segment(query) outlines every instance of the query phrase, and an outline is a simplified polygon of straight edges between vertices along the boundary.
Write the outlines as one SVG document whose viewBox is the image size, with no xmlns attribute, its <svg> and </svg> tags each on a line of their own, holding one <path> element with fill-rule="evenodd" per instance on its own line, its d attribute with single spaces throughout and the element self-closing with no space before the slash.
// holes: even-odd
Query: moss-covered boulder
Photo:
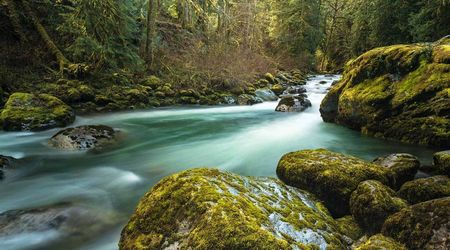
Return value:
<svg viewBox="0 0 450 250">
<path fill-rule="evenodd" d="M 337 224 L 340 232 L 347 237 L 349 238 L 348 243 L 351 244 L 356 241 L 362 237 L 364 233 L 363 231 L 355 220 L 352 216 L 348 215 L 338 219 L 336 219 Z"/>
<path fill-rule="evenodd" d="M 283 94 L 283 93 L 286 88 L 284 87 L 280 84 L 276 84 L 271 87 L 271 91 L 273 91 L 276 95 L 280 96 L 279 95 Z"/>
<path fill-rule="evenodd" d="M 321 104 L 321 112 L 323 119 L 327 122 L 334 122 L 376 137 L 394 139 L 409 143 L 446 147 L 450 147 L 450 65 L 448 61 L 450 53 L 444 52 L 450 50 L 450 45 L 430 44 L 417 44 L 413 45 L 396 45 L 387 47 L 377 48 L 365 53 L 347 64 L 342 78 L 339 83 L 332 88 Z"/>
<path fill-rule="evenodd" d="M 85 126 L 81 126 L 62 130 L 56 134 L 49 140 L 49 144 L 54 147 L 59 149 L 72 150 L 88 150 L 96 148 L 97 149 L 106 148 L 104 147 L 110 146 L 117 142 L 117 134 L 119 133 L 112 128 L 104 125 L 89 125 Z"/>
<path fill-rule="evenodd" d="M 241 94 L 243 95 L 239 95 L 237 99 L 237 103 L 240 105 L 252 105 L 256 104 L 261 103 L 264 101 L 258 97 L 252 95 L 246 94 Z"/>
<path fill-rule="evenodd" d="M 410 249 L 448 249 L 449 247 L 450 232 L 449 228 L 450 218 L 450 197 L 447 197 L 416 204 L 403 209 L 399 212 L 389 217 L 383 226 L 382 233 L 404 244 Z"/>
<path fill-rule="evenodd" d="M 350 201 L 350 209 L 353 216 L 360 226 L 369 234 L 375 234 L 380 232 L 383 224 L 387 217 L 395 213 L 408 206 L 407 202 L 396 196 L 395 192 L 378 181 L 371 180 L 360 183 L 355 191 L 352 193 Z"/>
<path fill-rule="evenodd" d="M 358 242 L 353 245 L 352 244 L 352 249 L 357 250 L 407 250 L 407 248 L 402 244 L 398 242 L 391 238 L 385 236 L 381 234 L 377 234 L 370 237 L 370 238 L 366 236 L 366 237 L 361 238 Z"/>
<path fill-rule="evenodd" d="M 334 220 L 323 205 L 304 191 L 284 185 L 278 180 L 271 178 L 260 178 L 244 177 L 229 173 L 211 169 L 194 169 L 170 176 L 164 179 L 151 189 L 140 202 L 134 214 L 131 219 L 122 231 L 119 248 L 123 250 L 128 249 L 344 249 L 347 245 L 343 240 Z"/>
<path fill-rule="evenodd" d="M 448 151 L 443 151 L 435 153 L 433 156 L 433 169 L 434 173 L 439 174 L 443 174 L 449 176 L 450 176 L 450 150 L 446 150 Z"/>
<path fill-rule="evenodd" d="M 397 193 L 402 198 L 406 200 L 411 204 L 416 204 L 422 202 L 428 201 L 434 199 L 446 197 L 450 196 L 450 179 L 446 176 L 435 176 L 427 178 L 419 179 L 408 182 L 403 185 Z"/>
<path fill-rule="evenodd" d="M 282 98 L 276 108 L 275 111 L 280 112 L 300 112 L 304 111 L 312 106 L 311 102 L 308 100 L 306 95 L 304 94 L 299 94 L 301 95 L 293 96 L 287 96 Z"/>
<path fill-rule="evenodd" d="M 389 178 L 390 170 L 354 157 L 332 152 L 325 149 L 319 149 L 317 150 L 305 150 L 291 153 L 284 155 L 278 163 L 277 172 L 278 177 L 286 184 L 306 190 L 318 196 L 324 203 L 333 215 L 337 217 L 348 215 L 350 213 L 349 206 L 349 202 L 351 194 L 358 186 L 360 182 L 367 180 L 377 180 L 385 184 L 390 182 Z"/>
<path fill-rule="evenodd" d="M 46 94 L 13 93 L 9 98 L 3 110 L 0 115 L 0 122 L 4 130 L 13 131 L 27 130 L 36 131 L 48 129 L 56 127 L 64 127 L 74 122 L 75 118 L 75 114 L 71 107 L 70 107 L 56 97 Z"/>
<path fill-rule="evenodd" d="M 5 175 L 5 171 L 8 169 L 12 168 L 14 163 L 17 160 L 12 157 L 0 155 L 0 180 L 2 180 L 3 179 Z"/>
<path fill-rule="evenodd" d="M 264 76 L 265 80 L 266 80 L 271 84 L 275 84 L 276 82 L 276 80 L 274 76 L 270 73 L 266 73 Z"/>
<path fill-rule="evenodd" d="M 393 154 L 376 158 L 373 162 L 378 165 L 391 169 L 394 173 L 393 178 L 396 189 L 400 188 L 402 184 L 408 181 L 413 180 L 416 174 L 420 167 L 420 162 L 418 158 L 410 154 L 406 154 L 402 153 L 403 154 Z"/>
</svg>

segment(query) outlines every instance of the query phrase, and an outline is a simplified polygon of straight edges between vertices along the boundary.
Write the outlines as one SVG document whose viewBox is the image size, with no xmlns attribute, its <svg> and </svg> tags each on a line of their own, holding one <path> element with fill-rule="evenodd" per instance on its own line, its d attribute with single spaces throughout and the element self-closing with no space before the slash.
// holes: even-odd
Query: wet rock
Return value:
<svg viewBox="0 0 450 250">
<path fill-rule="evenodd" d="M 389 178 L 390 170 L 354 157 L 332 152 L 325 149 L 319 149 L 317 150 L 306 150 L 290 153 L 283 156 L 278 164 L 277 171 L 277 176 L 284 182 L 289 185 L 303 189 L 314 194 L 323 201 L 332 214 L 336 217 L 341 217 L 350 214 L 349 203 L 351 194 L 363 180 L 377 180 L 385 184 L 390 183 Z"/>
<path fill-rule="evenodd" d="M 286 87 L 284 87 L 280 84 L 276 84 L 271 87 L 271 91 L 272 91 L 278 96 L 282 94 L 284 92 L 285 88 Z"/>
<path fill-rule="evenodd" d="M 240 105 L 252 105 L 256 104 L 261 103 L 264 101 L 258 97 L 251 95 L 247 94 L 243 94 L 238 97 L 237 102 Z"/>
<path fill-rule="evenodd" d="M 449 231 L 450 208 L 450 197 L 445 197 L 447 198 L 435 199 L 427 202 L 419 203 L 403 209 L 399 212 L 389 217 L 385 222 L 383 226 L 382 233 L 406 245 L 410 249 L 449 249 L 450 229 Z"/>
<path fill-rule="evenodd" d="M 320 81 L 319 84 L 323 85 L 327 84 L 327 81 Z"/>
<path fill-rule="evenodd" d="M 102 125 L 88 125 L 78 127 L 65 129 L 60 131 L 51 138 L 49 142 L 51 146 L 59 149 L 74 150 L 89 150 L 94 148 L 99 149 L 112 145 L 116 142 L 117 137 L 117 131 L 110 127 Z"/>
<path fill-rule="evenodd" d="M 256 97 L 257 97 L 264 101 L 276 101 L 278 100 L 278 96 L 272 91 L 269 89 L 257 89 L 255 92 Z"/>
<path fill-rule="evenodd" d="M 391 238 L 385 236 L 381 234 L 377 234 L 370 237 L 370 238 L 366 236 L 362 238 L 356 243 L 354 245 L 353 244 L 351 249 L 356 250 L 407 250 L 407 248 L 402 244 L 398 242 Z"/>
<path fill-rule="evenodd" d="M 388 216 L 393 214 L 408 206 L 407 202 L 396 196 L 396 192 L 377 181 L 369 180 L 360 183 L 355 191 L 352 193 L 350 201 L 350 209 L 353 216 L 358 223 L 367 233 L 372 234 L 379 233 L 385 220 L 386 220 Z"/>
<path fill-rule="evenodd" d="M 439 174 L 443 174 L 449 176 L 450 176 L 450 150 L 446 150 L 448 151 L 443 151 L 435 153 L 433 156 L 433 167 L 434 173 Z"/>
<path fill-rule="evenodd" d="M 344 249 L 346 244 L 338 230 L 335 222 L 323 205 L 306 192 L 295 188 L 289 187 L 272 178 L 263 178 L 243 177 L 230 173 L 209 169 L 194 169 L 170 176 L 164 179 L 150 190 L 140 202 L 132 218 L 122 231 L 119 248 L 123 250 L 128 249 L 192 249 L 316 249 Z"/>
<path fill-rule="evenodd" d="M 238 104 L 237 99 L 233 96 L 229 95 L 226 95 L 222 96 L 222 97 L 224 104 L 232 105 L 237 104 Z"/>
<path fill-rule="evenodd" d="M 410 154 L 392 154 L 390 155 L 384 156 L 376 158 L 373 162 L 378 165 L 391 169 L 394 173 L 393 179 L 395 183 L 395 188 L 398 189 L 404 183 L 408 181 L 413 180 L 416 174 L 420 167 L 420 162 L 418 158 Z"/>
<path fill-rule="evenodd" d="M 71 107 L 70 107 L 56 97 L 49 95 L 43 94 L 14 93 L 9 98 L 3 110 L 0 115 L 0 122 L 4 130 L 13 131 L 27 130 L 36 131 L 59 127 L 64 127 L 74 122 L 75 118 L 75 114 Z"/>
<path fill-rule="evenodd" d="M 446 197 L 450 196 L 450 179 L 446 176 L 435 176 L 427 178 L 419 179 L 407 182 L 403 185 L 397 193 L 401 197 L 406 200 L 411 204 L 416 204 L 422 202 L 428 201 L 434 199 Z"/>
<path fill-rule="evenodd" d="M 300 86 L 291 86 L 287 88 L 283 93 L 283 95 L 292 95 L 303 94 L 307 92 L 307 91 L 304 87 Z"/>
<path fill-rule="evenodd" d="M 340 232 L 344 235 L 348 237 L 347 241 L 349 245 L 353 244 L 354 241 L 356 241 L 362 237 L 364 232 L 362 230 L 352 216 L 348 215 L 338 219 L 336 219 L 339 229 Z"/>
<path fill-rule="evenodd" d="M 274 76 L 270 73 L 266 73 L 264 76 L 267 81 L 271 84 L 275 84 L 276 82 L 276 80 Z"/>
<path fill-rule="evenodd" d="M 276 111 L 281 112 L 301 112 L 312 106 L 311 102 L 306 98 L 306 95 L 302 94 L 303 95 L 293 96 L 283 97 L 276 108 Z"/>
<path fill-rule="evenodd" d="M 4 178 L 5 174 L 5 170 L 13 168 L 14 162 L 17 160 L 12 157 L 0 155 L 0 180 L 2 180 Z"/>
</svg>

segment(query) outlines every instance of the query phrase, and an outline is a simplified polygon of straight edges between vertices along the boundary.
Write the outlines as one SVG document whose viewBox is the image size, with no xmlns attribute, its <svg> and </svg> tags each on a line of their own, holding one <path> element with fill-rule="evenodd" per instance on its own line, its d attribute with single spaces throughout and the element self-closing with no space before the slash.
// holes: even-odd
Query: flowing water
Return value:
<svg viewBox="0 0 450 250">
<path fill-rule="evenodd" d="M 89 227 L 74 229 L 87 232 L 87 236 L 79 240 L 61 236 L 58 232 L 47 230 L 31 233 L 25 231 L 0 237 L 0 249 L 26 249 L 49 248 L 46 244 L 56 247 L 52 240 L 59 239 L 64 249 L 116 249 L 121 229 L 126 223 L 140 198 L 163 177 L 179 171 L 195 167 L 215 167 L 244 175 L 261 176 L 275 176 L 276 163 L 284 153 L 304 149 L 324 148 L 357 156 L 369 160 L 381 155 L 397 152 L 411 153 L 420 157 L 423 163 L 430 164 L 432 149 L 365 137 L 359 133 L 336 125 L 323 123 L 319 111 L 320 103 L 331 84 L 339 76 L 315 76 L 310 79 L 306 86 L 313 107 L 302 113 L 274 113 L 277 102 L 271 102 L 250 106 L 190 107 L 156 109 L 78 117 L 75 125 L 92 124 L 105 124 L 122 130 L 125 136 L 119 145 L 107 152 L 99 153 L 58 151 L 47 146 L 47 139 L 58 130 L 35 133 L 10 133 L 0 132 L 0 155 L 7 155 L 22 159 L 18 168 L 7 173 L 6 180 L 0 183 L 0 212 L 50 205 L 62 202 L 70 202 L 93 211 L 92 224 L 102 224 L 95 219 L 104 216 L 107 222 L 105 226 L 100 225 L 94 230 Z M 80 227 L 87 225 L 80 222 Z M 326 80 L 326 84 L 319 83 Z"/>
</svg>

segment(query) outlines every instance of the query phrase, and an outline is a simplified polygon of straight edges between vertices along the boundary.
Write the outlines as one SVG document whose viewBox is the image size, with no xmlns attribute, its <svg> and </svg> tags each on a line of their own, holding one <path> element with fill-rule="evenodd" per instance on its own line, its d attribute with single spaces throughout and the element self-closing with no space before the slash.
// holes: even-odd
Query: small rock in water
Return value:
<svg viewBox="0 0 450 250">
<path fill-rule="evenodd" d="M 276 94 L 272 91 L 269 89 L 257 89 L 255 92 L 256 97 L 257 97 L 263 100 L 264 101 L 274 101 L 278 100 L 278 98 Z"/>
<path fill-rule="evenodd" d="M 0 180 L 4 178 L 4 170 L 9 169 L 13 167 L 13 162 L 17 159 L 15 159 L 12 157 L 0 155 Z"/>
<path fill-rule="evenodd" d="M 239 96 L 237 101 L 239 105 L 252 105 L 260 103 L 264 102 L 263 101 L 261 98 L 247 94 L 243 94 Z"/>
<path fill-rule="evenodd" d="M 102 125 L 89 125 L 87 126 L 83 126 L 72 128 L 65 129 L 59 132 L 53 136 L 50 140 L 50 145 L 56 148 L 62 149 L 73 150 L 87 150 L 97 148 L 97 149 L 102 148 L 106 146 L 112 145 L 116 141 L 117 131 L 110 127 Z"/>
<path fill-rule="evenodd" d="M 325 85 L 326 83 L 327 85 L 327 81 L 320 81 L 319 84 Z"/>
<path fill-rule="evenodd" d="M 307 90 L 302 86 L 292 86 L 288 87 L 284 92 L 283 95 L 289 95 L 302 94 L 307 92 Z"/>
<path fill-rule="evenodd" d="M 311 102 L 307 99 L 305 94 L 301 94 L 303 95 L 283 97 L 276 108 L 277 113 L 278 112 L 301 112 L 312 106 Z"/>
</svg>

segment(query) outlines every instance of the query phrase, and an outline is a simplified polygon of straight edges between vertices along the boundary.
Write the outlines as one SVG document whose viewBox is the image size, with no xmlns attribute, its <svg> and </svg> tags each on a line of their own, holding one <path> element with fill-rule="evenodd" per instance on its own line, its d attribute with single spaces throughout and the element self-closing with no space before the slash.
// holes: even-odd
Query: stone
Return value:
<svg viewBox="0 0 450 250">
<path fill-rule="evenodd" d="M 395 183 L 394 184 L 396 189 L 400 188 L 401 185 L 406 182 L 414 179 L 416 174 L 420 167 L 420 162 L 418 158 L 410 154 L 400 153 L 402 154 L 392 154 L 376 158 L 373 162 L 378 165 L 391 169 L 394 173 L 393 179 Z"/>
<path fill-rule="evenodd" d="M 95 148 L 100 149 L 110 146 L 117 142 L 117 131 L 110 127 L 103 125 L 87 125 L 85 126 L 80 126 L 78 127 L 65 129 L 60 131 L 56 134 L 49 140 L 49 144 L 53 147 L 60 149 L 71 150 L 90 150 Z"/>
<path fill-rule="evenodd" d="M 252 95 L 247 94 L 243 94 L 239 96 L 238 95 L 237 103 L 240 105 L 252 105 L 261 103 L 264 101 L 259 98 Z"/>
<path fill-rule="evenodd" d="M 391 238 L 385 236 L 381 234 L 377 234 L 370 237 L 370 238 L 366 236 L 362 238 L 356 243 L 354 245 L 353 244 L 351 249 L 356 250 L 407 250 L 407 248 L 402 244 L 398 242 Z"/>
<path fill-rule="evenodd" d="M 283 97 L 280 101 L 275 110 L 278 112 L 300 112 L 304 111 L 312 106 L 311 102 L 306 98 L 306 95 L 302 94 L 303 95 L 293 96 Z"/>
<path fill-rule="evenodd" d="M 434 176 L 432 177 L 419 179 L 407 182 L 403 185 L 397 193 L 401 197 L 406 200 L 411 204 L 415 204 L 431 200 L 450 196 L 450 179 L 446 176 Z"/>
<path fill-rule="evenodd" d="M 272 91 L 269 89 L 257 89 L 255 92 L 256 97 L 257 97 L 264 101 L 276 101 L 278 100 L 278 96 Z"/>
</svg>

